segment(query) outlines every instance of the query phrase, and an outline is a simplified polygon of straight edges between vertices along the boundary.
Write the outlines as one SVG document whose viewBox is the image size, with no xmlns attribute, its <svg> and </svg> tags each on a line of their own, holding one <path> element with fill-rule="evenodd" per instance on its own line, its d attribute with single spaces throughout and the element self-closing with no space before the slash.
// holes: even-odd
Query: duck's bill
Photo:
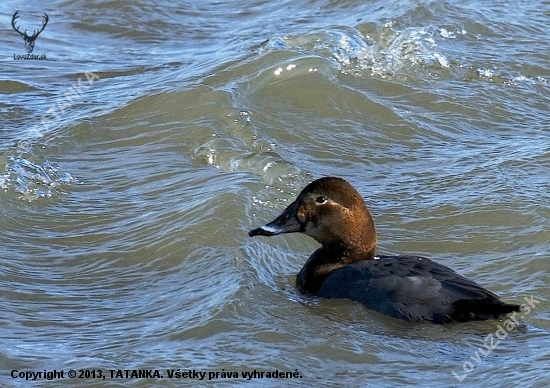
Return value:
<svg viewBox="0 0 550 388">
<path fill-rule="evenodd" d="M 250 237 L 259 236 L 272 236 L 285 233 L 299 232 L 303 231 L 303 227 L 296 217 L 296 211 L 297 205 L 295 201 L 280 215 L 273 221 L 258 228 L 252 230 L 248 233 Z"/>
</svg>

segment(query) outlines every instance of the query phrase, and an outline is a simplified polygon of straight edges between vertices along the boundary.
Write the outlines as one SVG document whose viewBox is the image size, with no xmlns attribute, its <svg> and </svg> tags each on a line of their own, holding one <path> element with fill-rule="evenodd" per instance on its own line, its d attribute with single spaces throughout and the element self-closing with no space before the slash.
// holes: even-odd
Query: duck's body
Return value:
<svg viewBox="0 0 550 388">
<path fill-rule="evenodd" d="M 322 271 L 323 265 L 315 265 L 318 250 L 304 266 L 298 275 L 297 281 L 300 292 L 327 298 L 345 298 L 361 302 L 368 308 L 393 317 L 413 321 L 427 320 L 436 323 L 491 319 L 518 309 L 517 306 L 505 304 L 494 294 L 449 268 L 424 257 L 414 256 L 380 256 L 372 260 L 364 260 L 344 265 L 323 275 Z"/>
<path fill-rule="evenodd" d="M 361 302 L 368 308 L 393 317 L 413 321 L 427 320 L 436 323 L 491 319 L 510 312 L 519 311 L 519 305 L 505 304 L 494 294 L 449 268 L 426 258 L 415 256 L 374 256 L 376 237 L 373 221 L 361 196 L 348 182 L 339 178 L 328 177 L 319 179 L 306 186 L 297 199 L 274 221 L 249 232 L 249 236 L 262 235 L 270 236 L 283 233 L 301 232 L 313 237 L 323 245 L 311 255 L 298 275 L 297 286 L 301 292 L 327 298 L 346 298 Z"/>
</svg>

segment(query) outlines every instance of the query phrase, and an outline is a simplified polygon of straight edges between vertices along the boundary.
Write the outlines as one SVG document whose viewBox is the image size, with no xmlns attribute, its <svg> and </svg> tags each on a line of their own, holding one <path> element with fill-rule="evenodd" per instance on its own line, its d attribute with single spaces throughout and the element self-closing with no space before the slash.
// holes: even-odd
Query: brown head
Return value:
<svg viewBox="0 0 550 388">
<path fill-rule="evenodd" d="M 376 245 L 376 234 L 373 221 L 362 197 L 353 186 L 343 179 L 334 177 L 325 177 L 311 183 L 305 187 L 294 202 L 285 209 L 281 215 L 271 222 L 248 233 L 252 237 L 257 235 L 270 236 L 285 233 L 300 232 L 312 237 L 322 244 L 326 248 L 342 252 L 349 261 L 373 259 Z"/>
</svg>

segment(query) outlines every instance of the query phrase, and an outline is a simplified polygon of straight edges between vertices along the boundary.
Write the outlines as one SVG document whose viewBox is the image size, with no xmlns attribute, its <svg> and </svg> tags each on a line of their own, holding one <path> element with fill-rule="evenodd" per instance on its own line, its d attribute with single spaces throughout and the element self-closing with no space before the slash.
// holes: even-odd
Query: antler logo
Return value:
<svg viewBox="0 0 550 388">
<path fill-rule="evenodd" d="M 47 14 L 45 12 L 44 21 L 41 29 L 37 31 L 33 29 L 33 34 L 30 36 L 27 35 L 27 30 L 23 33 L 16 27 L 15 23 L 17 18 L 19 17 L 18 14 L 19 11 L 16 11 L 13 16 L 11 23 L 14 30 L 19 33 L 25 42 L 25 47 L 28 53 L 31 54 L 34 48 L 35 42 L 41 32 L 43 31 L 47 24 L 49 19 Z"/>
</svg>

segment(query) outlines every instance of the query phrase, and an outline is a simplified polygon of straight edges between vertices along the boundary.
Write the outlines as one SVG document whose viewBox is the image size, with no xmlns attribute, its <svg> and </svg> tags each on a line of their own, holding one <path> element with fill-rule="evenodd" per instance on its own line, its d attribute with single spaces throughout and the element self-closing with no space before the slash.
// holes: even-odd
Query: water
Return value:
<svg viewBox="0 0 550 388">
<path fill-rule="evenodd" d="M 0 338 L 0 386 L 29 386 L 11 372 L 65 370 L 56 385 L 98 385 L 97 378 L 69 379 L 68 370 L 103 370 L 108 385 L 178 386 L 198 380 L 168 378 L 167 370 L 208 372 L 203 385 L 229 386 L 243 383 L 242 371 L 296 372 L 302 377 L 253 379 L 250 384 L 272 386 L 396 386 L 403 385 L 548 386 L 550 279 L 548 268 L 550 183 L 548 2 L 355 1 L 211 2 L 93 2 L 87 1 L 3 1 L 0 12 L 4 32 L 0 36 L 0 245 Z M 442 326 L 397 322 L 348 301 L 320 300 L 299 295 L 294 287 L 296 274 L 318 243 L 298 234 L 249 240 L 247 231 L 274 218 L 312 178 L 338 175 L 352 182 L 364 196 L 374 216 L 379 235 L 378 253 L 408 253 L 429 256 L 477 281 L 510 302 L 538 301 L 508 333 L 497 332 L 504 320 Z M 13 56 L 26 54 L 23 40 L 9 25 L 17 9 L 21 29 L 39 28 L 45 11 L 50 21 L 35 43 L 34 55 L 46 55 L 47 60 L 16 60 Z M 111 379 L 111 369 L 153 369 L 165 375 L 162 379 Z M 239 377 L 208 380 L 209 372 L 239 372 Z M 489 352 L 490 334 L 498 346 Z"/>
</svg>

